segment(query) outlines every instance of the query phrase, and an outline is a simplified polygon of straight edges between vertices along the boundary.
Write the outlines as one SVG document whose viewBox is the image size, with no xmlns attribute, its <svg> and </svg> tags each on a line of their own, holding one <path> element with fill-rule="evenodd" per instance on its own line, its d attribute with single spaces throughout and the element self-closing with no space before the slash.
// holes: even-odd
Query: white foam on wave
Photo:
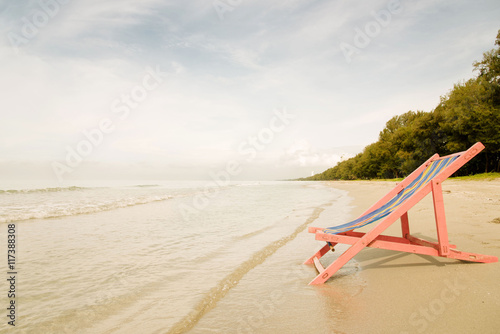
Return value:
<svg viewBox="0 0 500 334">
<path fill-rule="evenodd" d="M 175 196 L 170 195 L 162 195 L 157 196 L 129 197 L 99 202 L 81 203 L 71 203 L 73 202 L 47 205 L 41 205 L 34 207 L 24 207 L 10 208 L 7 213 L 0 214 L 0 223 L 7 223 L 26 220 L 37 219 L 45 219 L 96 213 L 106 211 L 139 205 L 168 200 Z"/>
<path fill-rule="evenodd" d="M 73 191 L 84 191 L 92 188 L 72 186 L 68 187 L 50 187 L 46 188 L 24 189 L 10 189 L 4 190 L 0 189 L 0 194 L 8 195 L 17 194 L 23 194 L 44 193 L 58 192 Z"/>
</svg>

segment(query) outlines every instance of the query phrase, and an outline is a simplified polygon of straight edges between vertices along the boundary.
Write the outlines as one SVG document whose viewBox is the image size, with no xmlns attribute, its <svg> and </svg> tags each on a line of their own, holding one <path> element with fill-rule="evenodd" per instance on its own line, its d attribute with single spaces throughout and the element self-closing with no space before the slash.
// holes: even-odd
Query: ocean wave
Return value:
<svg viewBox="0 0 500 334">
<path fill-rule="evenodd" d="M 259 186 L 263 184 L 260 182 L 248 182 L 246 183 L 242 183 L 236 184 L 233 186 L 240 187 L 246 187 Z"/>
<path fill-rule="evenodd" d="M 0 223 L 9 223 L 19 221 L 37 219 L 46 219 L 97 213 L 107 211 L 139 205 L 168 200 L 175 196 L 165 195 L 163 196 L 154 196 L 131 198 L 124 198 L 116 200 L 98 203 L 89 203 L 77 205 L 80 203 L 68 203 L 68 205 L 45 207 L 28 208 L 24 210 L 14 210 L 14 212 L 8 212 L 0 216 Z"/>
<path fill-rule="evenodd" d="M 1 190 L 0 188 L 0 194 L 20 194 L 41 193 L 59 192 L 70 191 L 82 191 L 87 190 L 92 188 L 72 186 L 69 187 L 51 187 L 47 188 L 27 189 L 17 189 Z"/>
<path fill-rule="evenodd" d="M 136 185 L 132 187 L 136 187 L 143 188 L 155 187 L 159 187 L 161 185 L 155 184 L 144 184 L 142 185 Z"/>
</svg>

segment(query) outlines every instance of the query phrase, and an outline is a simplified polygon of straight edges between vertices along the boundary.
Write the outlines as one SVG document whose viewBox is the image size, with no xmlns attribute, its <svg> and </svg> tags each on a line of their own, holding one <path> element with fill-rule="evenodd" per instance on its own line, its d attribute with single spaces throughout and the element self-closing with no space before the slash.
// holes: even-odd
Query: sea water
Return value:
<svg viewBox="0 0 500 334">
<path fill-rule="evenodd" d="M 7 274 L 8 226 L 14 223 L 16 232 L 16 322 L 16 333 L 271 333 L 278 331 L 304 333 L 311 331 L 332 332 L 349 306 L 344 302 L 363 289 L 364 283 L 357 273 L 358 267 L 353 261 L 339 272 L 334 286 L 326 288 L 311 287 L 306 284 L 317 274 L 314 268 L 301 263 L 323 245 L 307 232 L 307 226 L 330 226 L 342 223 L 350 216 L 349 198 L 347 193 L 323 183 L 295 182 L 241 182 L 219 183 L 200 181 L 81 181 L 63 186 L 31 181 L 21 182 L 2 182 L 0 189 L 0 252 L 4 253 L 2 267 Z M 8 331 L 8 282 L 4 281 L 2 295 L 3 320 L 0 324 L 0 331 Z"/>
</svg>

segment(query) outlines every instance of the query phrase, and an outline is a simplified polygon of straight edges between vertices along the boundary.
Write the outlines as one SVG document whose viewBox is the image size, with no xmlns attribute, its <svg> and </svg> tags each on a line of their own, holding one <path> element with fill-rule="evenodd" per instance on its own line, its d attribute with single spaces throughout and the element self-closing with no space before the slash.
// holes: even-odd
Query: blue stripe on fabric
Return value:
<svg viewBox="0 0 500 334">
<path fill-rule="evenodd" d="M 348 231 L 365 226 L 381 219 L 389 215 L 417 191 L 422 188 L 441 171 L 448 166 L 460 156 L 456 155 L 451 157 L 435 160 L 406 187 L 385 204 L 379 208 L 357 219 L 342 225 L 327 228 L 323 230 L 324 233 L 335 234 Z"/>
</svg>

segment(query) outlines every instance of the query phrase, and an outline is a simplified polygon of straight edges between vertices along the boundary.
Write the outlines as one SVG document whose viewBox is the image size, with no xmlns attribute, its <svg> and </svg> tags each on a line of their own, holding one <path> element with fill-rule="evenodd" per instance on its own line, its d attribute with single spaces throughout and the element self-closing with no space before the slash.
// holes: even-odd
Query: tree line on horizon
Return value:
<svg viewBox="0 0 500 334">
<path fill-rule="evenodd" d="M 442 156 L 465 150 L 478 141 L 485 145 L 485 149 L 472 160 L 458 171 L 456 175 L 468 175 L 489 172 L 500 172 L 500 29 L 495 40 L 495 48 L 484 53 L 481 61 L 472 63 L 477 76 L 466 81 L 457 83 L 447 95 L 441 97 L 440 102 L 436 108 L 430 112 L 412 111 L 391 118 L 379 135 L 378 141 L 365 147 L 363 151 L 352 158 L 340 162 L 335 166 L 321 173 L 299 180 L 350 180 L 357 179 L 396 178 L 406 176 L 419 166 L 436 152 Z"/>
</svg>

